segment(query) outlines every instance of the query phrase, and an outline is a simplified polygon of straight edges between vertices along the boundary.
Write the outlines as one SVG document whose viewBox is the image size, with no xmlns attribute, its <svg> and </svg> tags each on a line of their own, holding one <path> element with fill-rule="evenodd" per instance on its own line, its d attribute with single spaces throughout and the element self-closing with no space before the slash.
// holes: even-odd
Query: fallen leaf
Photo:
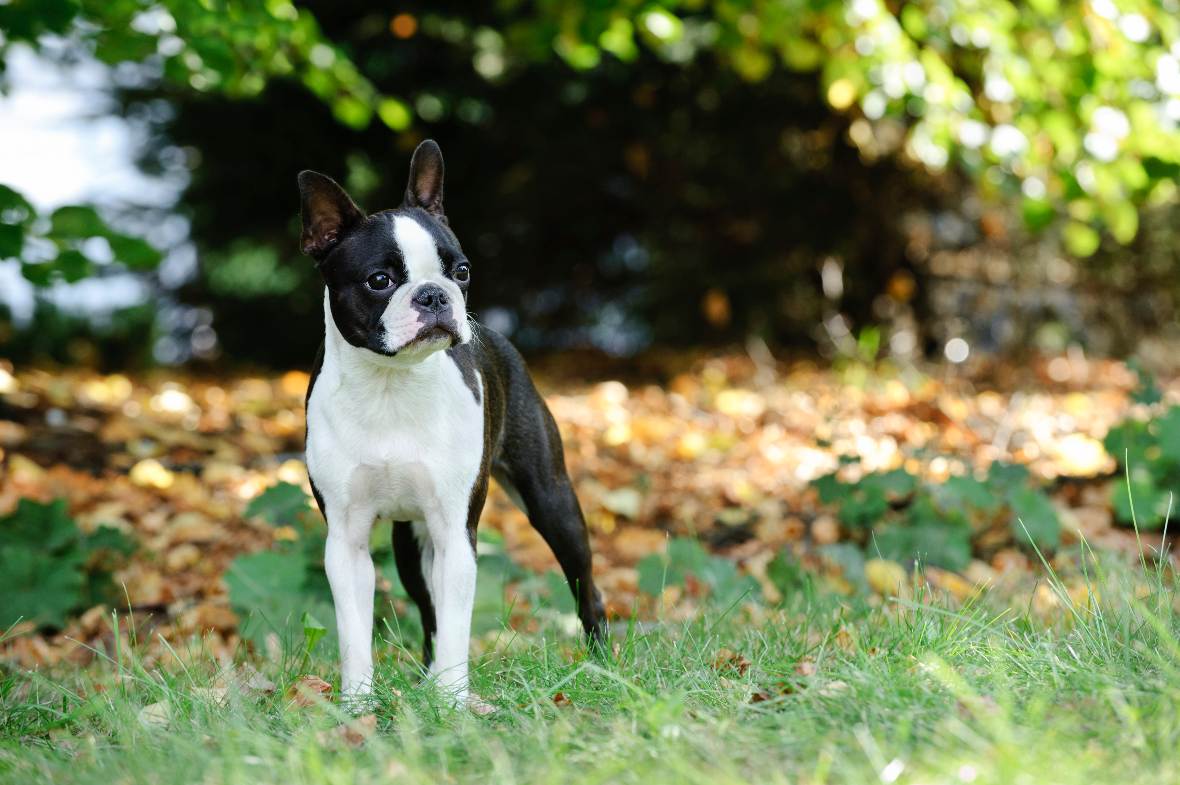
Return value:
<svg viewBox="0 0 1180 785">
<path fill-rule="evenodd" d="M 826 515 L 817 517 L 812 523 L 811 528 L 811 533 L 813 541 L 817 544 L 822 545 L 832 544 L 838 541 L 841 533 L 839 524 L 834 517 Z"/>
<path fill-rule="evenodd" d="M 229 689 L 221 685 L 207 688 L 194 688 L 192 692 L 196 696 L 216 706 L 224 706 L 228 704 L 229 694 Z"/>
<path fill-rule="evenodd" d="M 142 460 L 133 466 L 129 475 L 133 484 L 141 487 L 165 490 L 172 486 L 174 479 L 173 473 L 162 465 L 159 461 L 150 458 Z"/>
<path fill-rule="evenodd" d="M 931 585 L 946 592 L 960 602 L 965 600 L 976 592 L 977 586 L 956 573 L 929 566 L 924 573 Z"/>
<path fill-rule="evenodd" d="M 864 572 L 866 580 L 873 591 L 882 596 L 897 596 L 908 581 L 907 571 L 900 564 L 886 559 L 875 558 L 865 561 Z"/>
<path fill-rule="evenodd" d="M 331 685 L 316 675 L 303 675 L 288 689 L 287 696 L 293 706 L 303 708 L 313 706 L 331 699 L 332 689 Z"/>
<path fill-rule="evenodd" d="M 720 672 L 727 672 L 731 673 L 735 672 L 739 675 L 746 675 L 752 663 L 743 655 L 728 648 L 722 648 L 716 655 L 713 660 L 713 668 Z"/>
<path fill-rule="evenodd" d="M 167 702 L 161 701 L 144 706 L 138 713 L 138 720 L 145 727 L 153 729 L 164 729 L 169 725 L 171 718 L 171 711 L 170 706 Z"/>
<path fill-rule="evenodd" d="M 321 745 L 328 747 L 342 745 L 352 748 L 357 748 L 363 745 L 376 732 L 377 720 L 376 716 L 370 713 L 358 717 L 327 730 L 317 733 L 317 739 Z"/>
<path fill-rule="evenodd" d="M 468 697 L 467 704 L 469 710 L 478 716 L 486 716 L 495 713 L 498 709 L 493 705 L 486 702 L 475 693 L 470 693 Z"/>
<path fill-rule="evenodd" d="M 819 694 L 825 697 L 831 697 L 839 694 L 849 689 L 849 685 L 845 682 L 840 680 L 835 680 L 825 683 L 819 690 Z"/>
<path fill-rule="evenodd" d="M 633 520 L 638 518 L 642 505 L 642 495 L 639 490 L 631 487 L 624 487 L 604 493 L 600 501 L 604 508 L 616 514 Z"/>
<path fill-rule="evenodd" d="M 215 680 L 215 684 L 239 692 L 251 692 L 265 694 L 275 693 L 276 685 L 249 663 L 244 663 L 222 669 Z"/>
</svg>

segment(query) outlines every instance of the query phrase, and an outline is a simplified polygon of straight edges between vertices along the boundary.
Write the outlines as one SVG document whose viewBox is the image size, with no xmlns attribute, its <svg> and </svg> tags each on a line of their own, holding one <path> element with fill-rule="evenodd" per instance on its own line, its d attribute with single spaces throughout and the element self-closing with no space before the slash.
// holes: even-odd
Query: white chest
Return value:
<svg viewBox="0 0 1180 785">
<path fill-rule="evenodd" d="M 456 363 L 443 351 L 404 367 L 375 365 L 368 359 L 349 358 L 352 347 L 332 347 L 333 336 L 329 335 L 324 363 L 308 404 L 307 462 L 309 474 L 323 498 L 331 520 L 337 510 L 349 519 L 378 517 L 422 521 L 429 517 L 463 518 L 482 462 L 484 418 L 481 404 L 466 383 Z"/>
</svg>

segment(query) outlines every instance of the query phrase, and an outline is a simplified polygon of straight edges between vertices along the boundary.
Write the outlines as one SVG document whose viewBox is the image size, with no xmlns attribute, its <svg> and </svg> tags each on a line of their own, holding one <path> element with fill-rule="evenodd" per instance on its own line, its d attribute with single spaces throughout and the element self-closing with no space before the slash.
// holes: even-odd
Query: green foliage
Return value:
<svg viewBox="0 0 1180 785">
<path fill-rule="evenodd" d="M 243 618 L 244 636 L 260 645 L 272 633 L 291 643 L 302 635 L 305 646 L 314 647 L 321 637 L 334 635 L 335 616 L 323 562 L 326 528 L 320 516 L 311 509 L 309 498 L 299 486 L 278 482 L 250 502 L 245 513 L 284 529 L 284 537 L 277 540 L 272 550 L 239 556 L 231 564 L 225 576 L 232 608 Z M 563 579 L 554 572 L 535 577 L 515 564 L 505 551 L 502 536 L 490 530 L 479 534 L 479 572 L 473 616 L 473 631 L 478 635 L 504 626 L 511 607 L 505 603 L 505 587 L 519 583 L 524 593 L 548 594 L 543 608 L 561 613 L 573 612 L 575 606 Z M 374 609 L 378 622 L 390 616 L 394 598 L 407 605 L 410 601 L 398 577 L 387 526 L 375 527 L 371 549 L 378 572 L 388 583 L 388 591 L 380 591 Z M 418 615 L 412 611 L 409 617 L 397 621 L 398 627 L 408 624 L 412 638 Z"/>
<path fill-rule="evenodd" d="M 669 542 L 666 553 L 646 556 L 638 564 L 638 585 L 641 591 L 658 597 L 666 586 L 686 586 L 690 579 L 698 582 L 707 588 L 710 600 L 721 606 L 727 606 L 746 598 L 756 598 L 761 595 L 757 583 L 751 576 L 741 576 L 734 561 L 708 553 L 698 540 L 689 538 L 674 538 Z"/>
<path fill-rule="evenodd" d="M 1048 495 L 1032 485 L 1028 470 L 1020 465 L 993 463 L 985 477 L 954 476 L 941 483 L 923 482 L 903 469 L 865 474 L 856 480 L 843 479 L 839 471 L 819 478 L 814 483 L 822 502 L 835 507 L 839 520 L 857 536 L 863 537 L 871 554 L 899 561 L 917 560 L 952 569 L 963 569 L 971 559 L 973 534 L 1005 521 L 1018 541 L 1044 549 L 1056 548 L 1060 538 L 1060 523 Z"/>
<path fill-rule="evenodd" d="M 231 563 L 225 575 L 231 605 L 243 620 L 243 635 L 259 644 L 270 634 L 277 634 L 282 641 L 294 641 L 298 629 L 307 627 L 305 617 L 332 620 L 328 627 L 334 626 L 334 615 L 330 592 L 323 569 L 323 555 L 326 531 L 321 519 L 310 510 L 308 497 L 299 486 L 279 482 L 251 501 L 246 510 L 248 516 L 257 516 L 275 526 L 289 527 L 295 538 L 278 540 L 273 550 L 238 556 Z"/>
<path fill-rule="evenodd" d="M 0 259 L 21 258 L 24 278 L 39 286 L 47 286 L 57 281 L 74 282 L 89 276 L 97 263 L 91 256 L 89 240 L 100 239 L 107 244 L 115 262 L 133 270 L 145 270 L 157 267 L 163 255 L 144 239 L 128 235 L 111 228 L 93 207 L 80 205 L 63 206 L 46 215 L 41 215 L 22 197 L 10 188 L 0 185 Z M 27 250 L 34 247 L 38 250 L 34 253 Z"/>
<path fill-rule="evenodd" d="M 743 80 L 761 81 L 780 71 L 813 73 L 831 110 L 850 119 L 849 137 L 869 161 L 896 154 L 938 172 L 955 164 L 987 197 L 1018 203 L 1028 229 L 1058 228 L 1063 246 L 1075 256 L 1089 257 L 1101 247 L 1104 234 L 1120 244 L 1132 242 L 1138 232 L 1140 207 L 1175 202 L 1180 171 L 1180 134 L 1175 107 L 1180 98 L 1180 17 L 1169 3 L 1152 0 L 1131 7 L 1084 3 L 920 0 L 898 6 L 869 0 L 853 4 L 814 4 L 798 0 L 770 0 L 752 7 L 671 0 L 657 4 L 559 1 L 521 6 L 511 3 L 479 15 L 430 9 L 413 21 L 418 34 L 469 58 L 476 75 L 490 81 L 504 79 L 524 64 L 559 60 L 577 81 L 577 72 L 616 66 L 635 67 L 643 50 L 675 67 L 712 57 Z M 396 134 L 411 128 L 417 112 L 425 121 L 436 119 L 432 101 L 410 102 L 381 93 L 367 72 L 397 85 L 398 66 L 385 57 L 357 62 L 325 36 L 312 11 L 284 0 L 156 3 L 47 0 L 0 5 L 1 54 L 16 41 L 36 45 L 46 33 L 66 34 L 107 64 L 157 62 L 168 89 L 245 98 L 258 96 L 272 80 L 295 80 L 325 104 L 342 125 L 361 131 L 377 121 Z M 150 268 L 159 254 L 140 239 L 110 234 L 88 207 L 70 207 L 50 220 L 56 256 L 24 260 L 26 277 L 40 285 L 87 276 L 95 268 L 77 243 L 60 238 L 107 237 L 118 259 L 132 269 Z M 6 188 L 0 195 L 0 235 L 0 259 L 21 256 L 33 216 L 19 195 Z M 360 23 L 366 37 L 384 34 L 391 20 L 377 11 Z M 862 332 L 858 353 L 875 353 L 877 336 Z"/>
<path fill-rule="evenodd" d="M 1155 380 L 1138 365 L 1132 365 L 1139 377 L 1139 384 L 1131 398 L 1137 402 L 1156 405 L 1154 416 L 1147 420 L 1130 417 L 1109 430 L 1104 440 L 1104 448 L 1117 461 L 1122 477 L 1113 484 L 1111 500 L 1116 519 L 1125 524 L 1136 524 L 1143 529 L 1158 529 L 1165 525 L 1172 506 L 1174 491 L 1180 487 L 1180 406 L 1172 405 L 1159 409 L 1161 394 Z"/>
<path fill-rule="evenodd" d="M 111 580 L 112 571 L 134 548 L 132 541 L 120 532 L 110 527 L 100 527 L 90 534 L 82 533 L 67 512 L 66 501 L 58 499 L 46 505 L 23 498 L 12 513 L 0 519 L 0 624 L 0 631 L 21 619 L 34 622 L 39 627 L 61 628 L 69 616 L 101 602 L 117 602 L 118 589 Z"/>
<path fill-rule="evenodd" d="M 895 151 L 936 171 L 956 162 L 991 197 L 1019 200 L 1029 229 L 1059 225 L 1064 246 L 1076 256 L 1090 256 L 1100 247 L 1102 229 L 1122 245 L 1136 237 L 1139 206 L 1175 199 L 1180 160 L 1180 129 L 1168 109 L 1180 94 L 1180 16 L 1168 2 L 1146 2 L 1127 7 L 1046 1 L 1015 5 L 999 0 L 957 4 L 927 0 L 898 6 L 876 2 L 818 5 L 792 0 L 761 3 L 753 13 L 723 5 L 705 11 L 691 0 L 672 0 L 660 5 L 542 3 L 534 17 L 517 18 L 503 33 L 514 57 L 539 60 L 556 54 L 577 70 L 594 69 L 606 54 L 627 62 L 636 44 L 673 63 L 683 63 L 708 52 L 720 58 L 744 80 L 765 80 L 777 67 L 816 73 L 830 107 L 860 123 L 849 136 L 871 158 Z"/>
<path fill-rule="evenodd" d="M 287 525 L 292 522 L 303 522 L 303 514 L 310 511 L 309 499 L 300 487 L 291 483 L 281 482 L 269 488 L 250 502 L 245 511 L 247 517 L 260 517 L 272 524 L 278 526 Z"/>
</svg>

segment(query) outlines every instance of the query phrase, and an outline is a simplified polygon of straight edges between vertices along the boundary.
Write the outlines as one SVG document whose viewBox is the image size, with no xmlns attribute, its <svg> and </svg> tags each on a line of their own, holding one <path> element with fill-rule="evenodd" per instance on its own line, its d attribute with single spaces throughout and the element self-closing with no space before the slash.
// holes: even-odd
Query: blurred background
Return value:
<svg viewBox="0 0 1180 785">
<path fill-rule="evenodd" d="M 809 595 L 807 586 L 876 600 L 926 584 L 963 603 L 983 592 L 1052 621 L 1067 605 L 1041 581 L 1044 556 L 1077 603 L 1089 597 L 1081 545 L 1163 564 L 1180 465 L 1180 384 L 1176 311 L 1180 289 L 1180 0 L 1052 1 L 559 0 L 413 3 L 186 0 L 9 0 L 0 4 L 0 630 L 21 620 L 0 650 L 31 666 L 111 648 L 108 608 L 130 607 L 161 641 L 213 631 L 223 654 L 250 639 L 258 650 L 333 617 L 322 567 L 324 527 L 309 501 L 301 407 L 323 322 L 319 276 L 300 253 L 296 172 L 309 167 L 333 176 L 371 211 L 399 205 L 412 149 L 426 136 L 440 141 L 447 161 L 447 212 L 474 266 L 470 308 L 524 350 L 560 427 L 611 618 L 650 617 Z M 572 608 L 547 547 L 499 490 L 492 491 L 480 533 L 480 635 L 566 627 Z M 415 619 L 391 562 L 387 527 L 372 540 L 381 566 L 379 613 Z"/>
<path fill-rule="evenodd" d="M 306 365 L 322 330 L 318 276 L 298 251 L 296 171 L 312 167 L 342 181 L 362 206 L 374 211 L 399 204 L 411 149 L 427 135 L 441 141 L 448 168 L 448 214 L 475 267 L 472 304 L 479 317 L 533 355 L 578 349 L 624 359 L 661 347 L 764 345 L 776 352 L 909 360 L 1072 352 L 1121 356 L 1134 349 L 1163 356 L 1176 331 L 1180 149 L 1180 4 L 1176 0 L 833 2 L 704 0 L 467 3 L 249 2 L 15 0 L 0 6 L 0 139 L 0 340 L 9 359 L 118 369 L 160 365 L 296 367 Z"/>
</svg>

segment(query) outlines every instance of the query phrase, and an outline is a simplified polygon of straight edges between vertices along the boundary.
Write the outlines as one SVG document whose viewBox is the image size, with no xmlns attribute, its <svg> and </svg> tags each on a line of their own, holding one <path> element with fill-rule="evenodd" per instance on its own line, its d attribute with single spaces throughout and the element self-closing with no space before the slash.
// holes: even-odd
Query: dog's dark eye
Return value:
<svg viewBox="0 0 1180 785">
<path fill-rule="evenodd" d="M 462 283 L 469 281 L 470 277 L 470 267 L 466 264 L 460 264 L 453 271 L 452 276 L 455 281 Z"/>
<path fill-rule="evenodd" d="M 388 288 L 391 284 L 391 278 L 385 273 L 379 273 L 372 274 L 367 280 L 366 285 L 373 290 L 383 290 Z"/>
</svg>

